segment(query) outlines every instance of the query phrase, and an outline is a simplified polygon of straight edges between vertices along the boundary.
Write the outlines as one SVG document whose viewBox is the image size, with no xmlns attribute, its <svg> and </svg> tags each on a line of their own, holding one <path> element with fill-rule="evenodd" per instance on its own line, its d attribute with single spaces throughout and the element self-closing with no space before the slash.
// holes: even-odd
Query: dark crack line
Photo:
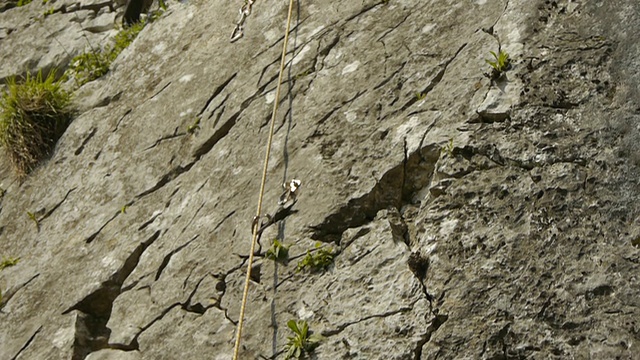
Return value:
<svg viewBox="0 0 640 360">
<path fill-rule="evenodd" d="M 381 82 L 374 87 L 373 89 L 376 90 L 380 88 L 385 85 L 403 70 L 407 63 L 407 61 L 406 61 L 402 63 L 399 68 Z"/>
<path fill-rule="evenodd" d="M 236 213 L 236 209 L 225 216 L 214 228 L 212 232 L 214 232 L 227 220 Z"/>
<path fill-rule="evenodd" d="M 196 160 L 184 166 L 178 166 L 174 168 L 166 174 L 151 188 L 137 195 L 136 194 L 136 199 L 139 199 L 155 192 L 159 190 L 172 181 L 184 173 L 190 170 L 197 161 Z"/>
<path fill-rule="evenodd" d="M 109 219 L 95 232 L 88 237 L 85 241 L 88 244 L 94 241 L 95 239 L 107 225 L 115 219 L 115 218 L 122 212 L 118 211 Z"/>
<path fill-rule="evenodd" d="M 389 169 L 376 180 L 376 184 L 365 194 L 357 198 L 349 199 L 347 203 L 342 205 L 338 210 L 325 217 L 321 223 L 309 227 L 312 231 L 311 238 L 317 240 L 328 242 L 339 241 L 342 233 L 348 229 L 362 226 L 374 219 L 378 211 L 389 207 L 393 207 L 397 209 L 401 206 L 403 189 L 396 183 L 397 179 L 402 177 L 404 170 L 404 164 L 401 163 Z"/>
<path fill-rule="evenodd" d="M 482 29 L 484 32 L 492 36 L 497 39 L 500 46 L 500 41 L 494 33 L 494 28 L 500 20 L 504 15 L 509 5 L 509 0 L 507 0 L 504 7 L 502 12 L 497 18 L 493 24 L 492 26 L 487 29 Z"/>
<path fill-rule="evenodd" d="M 183 227 L 179 235 L 180 237 L 185 232 L 187 228 L 191 225 L 197 216 L 198 214 L 206 204 L 206 202 L 203 202 L 198 208 L 187 224 Z"/>
<path fill-rule="evenodd" d="M 92 128 L 89 134 L 83 141 L 80 147 L 78 147 L 74 153 L 74 155 L 78 156 L 79 155 L 82 153 L 86 145 L 95 135 L 97 131 L 97 128 L 93 127 L 95 128 Z"/>
<path fill-rule="evenodd" d="M 157 92 L 148 99 L 151 100 L 158 96 L 161 93 L 167 88 L 171 85 L 172 82 L 169 82 L 164 86 Z"/>
<path fill-rule="evenodd" d="M 38 222 L 41 222 L 51 216 L 54 211 L 58 209 L 61 205 L 61 204 L 65 202 L 68 197 L 71 193 L 72 192 L 78 188 L 74 187 L 67 192 L 62 200 L 55 205 L 52 209 L 45 214 L 39 219 L 38 218 Z"/>
<path fill-rule="evenodd" d="M 217 129 L 211 137 L 210 137 L 194 151 L 193 156 L 196 162 L 200 160 L 205 155 L 220 141 L 229 133 L 231 129 L 236 123 L 243 111 L 247 109 L 252 104 L 254 100 L 260 96 L 268 85 L 268 83 L 261 87 L 252 95 L 241 103 L 240 108 L 237 112 L 230 116 L 228 120 Z M 275 80 L 278 76 L 276 75 L 271 81 Z"/>
<path fill-rule="evenodd" d="M 139 244 L 125 260 L 120 268 L 101 284 L 99 288 L 62 313 L 64 315 L 76 310 L 80 313 L 76 319 L 75 337 L 73 345 L 73 360 L 82 360 L 91 353 L 109 347 L 108 340 L 111 332 L 107 327 L 115 300 L 122 292 L 122 286 L 131 273 L 135 270 L 145 250 L 155 242 L 161 235 L 161 230 L 158 230 L 150 237 Z"/>
<path fill-rule="evenodd" d="M 168 313 L 176 307 L 183 305 L 179 302 L 171 305 L 160 313 L 157 317 L 153 319 L 148 323 L 140 329 L 140 330 L 134 337 L 132 341 L 128 344 L 109 343 L 108 347 L 112 349 L 116 349 L 124 351 L 139 351 L 139 344 L 138 339 L 141 334 L 152 326 L 157 322 L 164 318 Z"/>
<path fill-rule="evenodd" d="M 129 115 L 132 111 L 132 109 L 128 109 L 122 117 L 117 121 L 116 125 L 112 131 L 113 132 L 117 131 L 118 130 L 121 123 L 127 115 Z"/>
<path fill-rule="evenodd" d="M 163 212 L 159 212 L 154 215 L 147 221 L 140 226 L 137 230 L 140 231 L 144 230 L 147 227 L 154 222 L 156 218 L 160 216 L 162 213 Z"/>
<path fill-rule="evenodd" d="M 192 300 L 199 288 L 202 282 L 206 277 L 211 276 L 211 274 L 207 274 L 202 276 L 196 284 L 194 288 L 185 302 L 181 304 L 181 308 L 185 311 L 198 314 L 203 315 L 207 310 L 216 306 L 212 304 L 208 306 L 204 306 L 200 303 L 192 304 Z"/>
<path fill-rule="evenodd" d="M 417 342 L 416 347 L 414 350 L 414 360 L 422 360 L 422 350 L 425 344 L 429 342 L 432 336 L 448 319 L 448 315 L 436 315 L 427 329 L 425 334 L 421 336 L 421 339 Z"/>
<path fill-rule="evenodd" d="M 441 69 L 436 75 L 430 82 L 420 93 L 426 96 L 440 83 L 444 76 L 448 67 L 457 57 L 460 53 L 467 45 L 465 42 L 456 52 L 451 58 L 447 60 L 444 64 L 440 65 Z M 403 112 L 419 100 L 416 96 L 412 96 L 412 98 L 398 111 Z"/>
<path fill-rule="evenodd" d="M 244 109 L 241 109 L 233 115 L 223 124 L 201 145 L 197 148 L 193 154 L 193 157 L 198 161 L 201 157 L 205 155 L 221 140 L 229 133 L 231 129 L 236 123 L 239 116 Z"/>
<path fill-rule="evenodd" d="M 321 335 L 326 337 L 331 336 L 338 334 L 343 331 L 348 327 L 371 319 L 378 318 L 382 318 L 395 315 L 406 312 L 412 310 L 412 307 L 405 307 L 380 314 L 375 314 L 367 316 L 355 321 L 342 324 L 331 330 L 325 330 L 321 332 Z"/>
<path fill-rule="evenodd" d="M 151 145 L 144 149 L 143 151 L 147 151 L 153 148 L 154 148 L 163 142 L 166 141 L 174 139 L 187 135 L 187 133 L 185 132 L 178 132 L 178 128 L 175 128 L 174 133 L 169 135 L 166 135 L 157 140 Z"/>
<path fill-rule="evenodd" d="M 155 276 L 155 281 L 158 281 L 163 271 L 169 263 L 172 257 L 173 256 L 182 250 L 194 241 L 199 237 L 199 235 L 195 235 L 194 237 L 185 243 L 173 250 L 163 258 L 163 260 L 158 269 Z"/>
<path fill-rule="evenodd" d="M 316 123 L 316 125 L 320 125 L 322 124 L 327 120 L 337 111 L 341 109 L 346 105 L 351 103 L 358 99 L 361 96 L 367 92 L 367 90 L 363 90 L 356 93 L 355 96 L 343 102 L 339 105 L 335 107 L 319 119 Z"/>
<path fill-rule="evenodd" d="M 41 274 L 36 274 L 24 283 L 20 285 L 13 291 L 6 291 L 6 292 L 2 294 L 2 299 L 0 302 L 0 310 L 10 301 L 13 296 L 21 290 L 27 286 Z"/>
<path fill-rule="evenodd" d="M 363 253 L 358 255 L 351 263 L 350 261 L 350 266 L 352 266 L 356 264 L 369 255 L 380 246 L 377 245 L 372 248 L 368 249 Z"/>
<path fill-rule="evenodd" d="M 222 110 L 217 114 L 216 118 L 213 123 L 212 128 L 216 128 L 215 127 L 224 113 L 225 109 L 224 105 L 231 95 L 229 93 L 225 95 L 225 96 L 220 103 L 220 104 L 215 107 L 211 112 L 207 119 L 211 119 L 219 108 L 220 109 Z"/>
<path fill-rule="evenodd" d="M 280 61 L 280 58 L 277 58 L 265 66 L 262 70 L 260 75 L 258 79 L 257 86 L 260 86 L 260 84 L 264 76 L 270 67 Z M 278 78 L 278 75 L 276 75 L 272 77 L 272 78 L 268 80 L 266 84 L 268 84 L 274 81 Z"/>
<path fill-rule="evenodd" d="M 405 23 L 408 18 L 414 13 L 412 12 L 408 12 L 406 16 L 398 23 L 383 33 L 376 41 L 378 41 L 382 42 L 383 39 L 389 34 L 395 30 L 399 27 L 404 23 Z"/>
<path fill-rule="evenodd" d="M 284 40 L 284 35 L 280 37 L 275 41 L 273 43 L 268 45 L 265 49 L 260 51 L 256 54 L 251 57 L 251 59 L 255 59 L 259 57 L 268 51 L 276 46 L 281 42 Z M 308 16 L 297 22 L 297 24 L 293 26 L 290 30 L 290 33 L 295 32 L 299 29 L 298 28 L 311 16 Z"/>
<path fill-rule="evenodd" d="M 214 91 L 210 98 L 207 100 L 205 104 L 201 110 L 196 116 L 201 117 L 208 107 L 213 100 L 226 88 L 237 75 L 237 73 L 234 73 L 234 74 L 221 84 L 221 85 L 214 89 Z"/>
<path fill-rule="evenodd" d="M 363 8 L 358 12 L 352 15 L 345 19 L 345 22 L 348 22 L 368 12 L 378 6 L 383 5 L 385 4 L 385 0 L 381 2 L 372 4 Z"/>
<path fill-rule="evenodd" d="M 22 347 L 11 359 L 12 360 L 16 360 L 21 353 L 28 347 L 29 347 L 39 332 L 42 330 L 43 326 L 41 325 L 33 334 Z"/>
</svg>

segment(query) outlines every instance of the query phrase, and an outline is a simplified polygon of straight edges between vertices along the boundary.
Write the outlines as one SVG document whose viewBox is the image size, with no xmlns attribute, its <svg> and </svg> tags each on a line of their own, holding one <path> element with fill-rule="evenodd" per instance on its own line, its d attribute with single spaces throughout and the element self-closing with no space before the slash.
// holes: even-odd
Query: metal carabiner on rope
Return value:
<svg viewBox="0 0 640 360">
<path fill-rule="evenodd" d="M 239 15 L 240 13 L 239 19 L 231 35 L 230 43 L 232 43 L 238 40 L 243 37 L 244 33 L 243 28 L 244 23 L 247 17 L 251 15 L 252 10 L 252 6 L 255 0 L 247 0 L 243 6 L 239 10 Z"/>
</svg>

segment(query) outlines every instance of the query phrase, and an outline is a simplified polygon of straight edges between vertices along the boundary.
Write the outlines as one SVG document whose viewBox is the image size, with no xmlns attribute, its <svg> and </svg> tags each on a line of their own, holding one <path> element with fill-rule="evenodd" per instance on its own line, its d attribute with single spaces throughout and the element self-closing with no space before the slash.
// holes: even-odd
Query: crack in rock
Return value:
<svg viewBox="0 0 640 360">
<path fill-rule="evenodd" d="M 235 73 L 214 90 L 213 94 L 211 96 L 206 102 L 202 109 L 201 110 L 197 115 L 197 117 L 201 117 L 206 110 L 209 106 L 212 101 L 226 88 L 237 75 L 237 73 Z"/>
<path fill-rule="evenodd" d="M 375 185 L 369 192 L 358 198 L 352 198 L 335 212 L 329 215 L 319 224 L 311 226 L 312 233 L 310 238 L 326 242 L 338 242 L 346 229 L 362 226 L 374 219 L 378 211 L 389 208 L 394 208 L 400 211 L 403 206 L 411 202 L 414 194 L 430 184 L 434 174 L 436 163 L 439 157 L 439 148 L 435 146 L 426 146 L 407 156 L 405 151 L 405 159 L 382 175 Z"/>
<path fill-rule="evenodd" d="M 414 360 L 422 360 L 422 353 L 424 345 L 430 341 L 432 336 L 448 319 L 448 315 L 440 314 L 435 316 L 432 320 L 425 334 L 421 336 L 421 338 L 416 345 L 414 352 Z"/>
<path fill-rule="evenodd" d="M 25 343 L 21 348 L 11 359 L 12 360 L 17 360 L 20 355 L 24 350 L 28 348 L 33 341 L 37 335 L 42 329 L 43 326 L 40 326 Z"/>
<path fill-rule="evenodd" d="M 110 278 L 102 283 L 99 288 L 62 313 L 64 315 L 77 310 L 75 335 L 72 360 L 84 360 L 88 354 L 108 347 L 108 341 L 111 331 L 106 326 L 110 318 L 114 300 L 122 293 L 122 286 L 124 282 L 137 266 L 144 251 L 160 237 L 162 231 L 158 230 L 151 237 L 139 244 L 136 248 L 127 258 L 120 269 L 113 274 Z"/>
<path fill-rule="evenodd" d="M 2 294 L 2 298 L 0 302 L 0 310 L 6 305 L 17 292 L 21 290 L 27 286 L 41 274 L 36 274 L 24 283 L 16 287 L 15 290 L 10 289 L 5 292 Z"/>
<path fill-rule="evenodd" d="M 184 173 L 190 170 L 197 161 L 197 160 L 183 166 L 179 165 L 167 173 L 151 188 L 135 196 L 139 199 L 159 190 L 172 181 Z"/>
<path fill-rule="evenodd" d="M 194 241 L 199 237 L 199 235 L 195 235 L 194 237 L 185 243 L 173 250 L 163 258 L 163 260 L 158 269 L 155 276 L 155 281 L 158 281 L 163 271 L 169 263 L 172 257 L 172 256 L 176 254 L 182 250 Z"/>
<path fill-rule="evenodd" d="M 83 151 L 86 145 L 95 135 L 97 131 L 97 128 L 94 127 L 90 132 L 88 136 L 84 139 L 82 143 L 74 153 L 75 156 L 80 155 Z"/>
<path fill-rule="evenodd" d="M 94 241 L 96 237 L 100 234 L 102 230 L 118 216 L 122 214 L 122 210 L 118 210 L 115 214 L 102 225 L 97 231 L 92 234 L 86 239 L 85 238 L 85 243 L 89 244 L 90 243 Z M 135 201 L 130 201 L 122 208 L 125 208 L 131 206 L 134 202 Z"/>
<path fill-rule="evenodd" d="M 334 329 L 328 330 L 321 331 L 321 335 L 327 337 L 332 336 L 338 334 L 343 331 L 348 327 L 374 318 L 381 318 L 391 316 L 409 311 L 413 309 L 412 307 L 405 307 L 380 314 L 375 314 L 367 316 L 355 321 L 345 323 L 338 326 Z"/>
</svg>

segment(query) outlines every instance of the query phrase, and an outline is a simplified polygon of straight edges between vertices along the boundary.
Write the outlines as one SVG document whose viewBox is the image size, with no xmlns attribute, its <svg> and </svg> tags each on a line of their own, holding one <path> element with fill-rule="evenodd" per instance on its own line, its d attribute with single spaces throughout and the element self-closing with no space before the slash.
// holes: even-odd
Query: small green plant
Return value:
<svg viewBox="0 0 640 360">
<path fill-rule="evenodd" d="M 39 230 L 39 222 L 35 214 L 31 212 L 28 211 L 26 212 L 29 218 L 35 223 L 37 229 L 38 228 Z"/>
<path fill-rule="evenodd" d="M 309 75 L 314 71 L 312 70 L 314 69 L 310 68 L 306 70 L 297 74 L 294 76 L 294 80 L 298 80 L 303 78 Z"/>
<path fill-rule="evenodd" d="M 43 16 L 46 17 L 53 14 L 55 10 L 53 7 L 52 7 L 47 10 L 43 12 Z"/>
<path fill-rule="evenodd" d="M 21 7 L 27 5 L 33 1 L 31 0 L 19 0 L 16 5 L 17 7 Z"/>
<path fill-rule="evenodd" d="M 128 208 L 127 204 L 126 206 L 125 204 L 123 207 L 122 205 L 121 212 L 120 210 L 121 214 L 126 214 L 126 212 Z"/>
<path fill-rule="evenodd" d="M 289 246 L 282 243 L 277 239 L 274 239 L 270 248 L 267 250 L 266 255 L 267 258 L 276 262 L 287 263 L 288 259 Z"/>
<path fill-rule="evenodd" d="M 73 78 L 78 86 L 82 86 L 88 82 L 98 79 L 107 73 L 111 64 L 124 49 L 130 45 L 144 27 L 145 23 L 140 22 L 118 32 L 114 38 L 113 45 L 101 50 L 96 50 L 92 49 L 73 58 L 69 68 L 65 74 Z"/>
<path fill-rule="evenodd" d="M 427 95 L 426 93 L 416 92 L 416 99 L 419 101 L 421 101 L 425 99 Z"/>
<path fill-rule="evenodd" d="M 21 83 L 16 82 L 15 78 L 8 79 L 6 91 L 0 96 L 0 143 L 4 148 L 18 176 L 23 178 L 27 174 L 52 151 L 57 141 L 66 129 L 71 119 L 72 112 L 70 106 L 71 94 L 62 89 L 60 81 L 55 81 L 55 71 L 52 70 L 45 79 L 40 70 L 36 76 L 27 74 L 26 79 Z"/>
<path fill-rule="evenodd" d="M 453 156 L 454 145 L 453 142 L 453 138 L 451 138 L 447 144 L 441 148 L 441 154 L 447 153 L 449 156 Z"/>
<path fill-rule="evenodd" d="M 322 244 L 319 242 L 315 244 L 316 251 L 312 254 L 308 249 L 305 257 L 297 263 L 297 271 L 301 271 L 306 270 L 313 272 L 323 271 L 327 269 L 333 262 L 334 254 L 334 250 L 331 248 L 321 248 Z"/>
<path fill-rule="evenodd" d="M 198 117 L 196 117 L 193 123 L 187 127 L 187 133 L 192 134 L 193 134 L 198 130 L 200 129 L 200 118 Z"/>
<path fill-rule="evenodd" d="M 313 334 L 309 331 L 308 323 L 303 320 L 297 322 L 294 320 L 289 320 L 287 325 L 295 335 L 288 337 L 288 341 L 285 347 L 285 360 L 293 358 L 300 359 L 304 354 L 308 354 L 314 351 L 322 339 L 322 336 Z"/>
<path fill-rule="evenodd" d="M 493 79 L 497 79 L 503 76 L 503 75 L 510 67 L 510 59 L 508 54 L 504 51 L 500 50 L 498 54 L 492 51 L 490 52 L 494 59 L 495 60 L 485 59 L 485 62 L 492 67 L 492 71 L 489 77 Z"/>
<path fill-rule="evenodd" d="M 20 258 L 14 258 L 8 257 L 10 258 L 4 258 L 4 256 L 2 262 L 0 262 L 0 271 L 1 271 L 5 268 L 10 267 L 15 265 L 19 262 Z M 0 288 L 0 304 L 2 304 L 2 292 Z"/>
<path fill-rule="evenodd" d="M 9 257 L 7 258 L 3 257 L 3 259 L 0 263 L 0 271 L 8 267 L 14 266 L 19 262 L 20 258 L 15 258 Z"/>
</svg>

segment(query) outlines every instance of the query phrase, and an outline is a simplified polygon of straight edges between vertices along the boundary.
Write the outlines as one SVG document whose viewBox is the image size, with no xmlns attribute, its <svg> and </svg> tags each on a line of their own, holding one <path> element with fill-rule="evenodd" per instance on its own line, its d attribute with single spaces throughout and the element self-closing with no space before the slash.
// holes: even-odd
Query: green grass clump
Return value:
<svg viewBox="0 0 640 360">
<path fill-rule="evenodd" d="M 295 320 L 289 320 L 287 325 L 295 335 L 288 337 L 288 341 L 285 347 L 285 360 L 293 358 L 300 359 L 304 354 L 308 354 L 314 351 L 323 337 L 313 334 L 309 330 L 308 323 L 304 320 L 296 322 Z"/>
<path fill-rule="evenodd" d="M 47 77 L 43 78 L 41 70 L 35 77 L 27 73 L 26 79 L 21 83 L 16 82 L 15 78 L 10 78 L 7 83 L 8 87 L 0 98 L 0 143 L 4 148 L 18 176 L 23 177 L 27 174 L 52 151 L 57 141 L 66 129 L 71 119 L 72 112 L 69 105 L 71 98 L 71 94 L 62 89 L 60 81 L 55 81 L 55 71 L 51 71 Z"/>
<path fill-rule="evenodd" d="M 21 7 L 27 5 L 33 1 L 31 0 L 19 0 L 16 5 L 17 7 Z"/>
<path fill-rule="evenodd" d="M 131 44 L 144 27 L 145 23 L 140 22 L 120 31 L 114 38 L 114 44 L 102 50 L 96 50 L 92 49 L 73 58 L 70 66 L 66 73 L 66 75 L 74 79 L 77 85 L 80 86 L 104 76 L 109 70 L 111 64 L 123 50 Z"/>
<path fill-rule="evenodd" d="M 312 254 L 308 249 L 306 255 L 303 259 L 298 262 L 297 269 L 299 271 L 307 270 L 311 272 L 317 272 L 326 270 L 332 263 L 333 265 L 334 252 L 332 248 L 322 248 L 320 243 L 316 243 L 316 251 Z"/>
</svg>

